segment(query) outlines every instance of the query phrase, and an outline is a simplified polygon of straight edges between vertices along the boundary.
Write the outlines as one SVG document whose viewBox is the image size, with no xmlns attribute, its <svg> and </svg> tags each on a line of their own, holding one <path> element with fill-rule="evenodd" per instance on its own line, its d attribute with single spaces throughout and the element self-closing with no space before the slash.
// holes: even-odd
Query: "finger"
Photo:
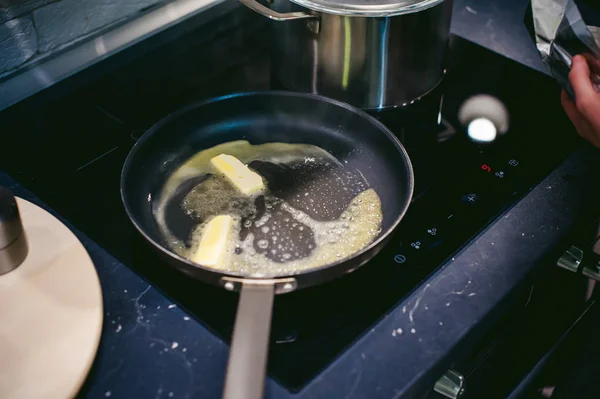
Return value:
<svg viewBox="0 0 600 399">
<path fill-rule="evenodd" d="M 572 121 L 576 118 L 580 118 L 581 116 L 579 112 L 576 107 L 575 103 L 569 95 L 565 90 L 561 90 L 561 104 L 566 113 Z"/>
<path fill-rule="evenodd" d="M 575 104 L 568 94 L 563 90 L 561 93 L 561 103 L 567 115 L 573 124 L 578 134 L 584 139 L 591 142 L 595 145 L 597 140 L 590 125 L 586 122 L 584 117 L 580 113 Z"/>
<path fill-rule="evenodd" d="M 579 133 L 581 134 L 579 130 L 582 126 L 582 123 L 584 120 L 575 103 L 567 93 L 563 90 L 561 93 L 561 104 L 567 115 Z"/>
<path fill-rule="evenodd" d="M 584 53 L 580 55 L 587 61 L 587 62 L 591 75 L 599 75 L 600 73 L 600 59 L 596 58 L 593 54 L 589 53 Z"/>
<path fill-rule="evenodd" d="M 596 146 L 600 144 L 592 129 L 588 123 L 583 119 L 574 122 L 577 132 L 580 137 L 590 143 Z"/>
<path fill-rule="evenodd" d="M 569 82 L 570 82 L 574 92 L 577 104 L 585 104 L 598 95 L 594 90 L 590 76 L 590 69 L 586 60 L 583 56 L 577 55 L 573 59 L 571 70 L 569 74 Z M 581 108 L 580 111 L 584 112 Z"/>
<path fill-rule="evenodd" d="M 600 66 L 600 60 L 597 59 L 594 54 L 588 53 L 581 53 L 583 54 L 578 54 L 582 57 L 587 61 L 588 65 L 591 69 L 594 69 L 596 67 Z"/>
</svg>

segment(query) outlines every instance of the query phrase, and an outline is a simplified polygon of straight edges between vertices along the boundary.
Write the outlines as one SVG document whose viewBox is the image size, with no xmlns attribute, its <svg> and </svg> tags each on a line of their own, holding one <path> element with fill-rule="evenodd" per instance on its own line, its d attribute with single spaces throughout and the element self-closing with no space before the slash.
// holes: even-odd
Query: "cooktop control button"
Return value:
<svg viewBox="0 0 600 399">
<path fill-rule="evenodd" d="M 406 263 L 407 259 L 407 257 L 403 254 L 398 254 L 394 256 L 394 262 L 398 264 L 402 264 Z"/>
<path fill-rule="evenodd" d="M 414 250 L 419 250 L 421 249 L 423 245 L 422 241 L 418 240 L 415 240 L 410 242 L 410 248 L 412 248 Z"/>
<path fill-rule="evenodd" d="M 462 197 L 462 202 L 468 205 L 474 205 L 479 202 L 479 197 L 477 194 L 473 193 L 467 193 L 469 194 L 464 194 Z"/>
</svg>

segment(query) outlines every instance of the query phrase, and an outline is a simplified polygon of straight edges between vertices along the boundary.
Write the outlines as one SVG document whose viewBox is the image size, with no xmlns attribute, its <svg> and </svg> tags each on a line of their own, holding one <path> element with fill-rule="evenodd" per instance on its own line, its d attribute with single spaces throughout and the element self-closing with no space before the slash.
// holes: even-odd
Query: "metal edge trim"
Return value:
<svg viewBox="0 0 600 399">
<path fill-rule="evenodd" d="M 98 36 L 85 40 L 80 44 L 55 56 L 49 56 L 47 60 L 41 61 L 36 65 L 25 69 L 20 73 L 0 83 L 0 111 L 5 109 L 59 82 L 90 66 L 178 23 L 228 0 L 176 0 L 149 12 L 125 24 Z"/>
<path fill-rule="evenodd" d="M 316 0 L 290 0 L 296 4 L 314 11 L 343 16 L 364 17 L 390 17 L 409 14 L 423 11 L 441 4 L 444 0 L 425 0 L 414 4 L 403 6 L 399 6 L 396 4 L 378 5 L 342 4 L 336 4 L 333 2 L 323 2 Z"/>
</svg>

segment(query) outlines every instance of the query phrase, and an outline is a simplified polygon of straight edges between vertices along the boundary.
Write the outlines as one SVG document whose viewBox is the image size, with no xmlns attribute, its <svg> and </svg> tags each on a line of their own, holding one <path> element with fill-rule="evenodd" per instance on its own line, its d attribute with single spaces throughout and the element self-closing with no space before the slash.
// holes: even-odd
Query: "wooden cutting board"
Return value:
<svg viewBox="0 0 600 399">
<path fill-rule="evenodd" d="M 101 335 L 103 316 L 102 293 L 96 270 L 86 250 L 73 233 L 56 218 L 41 208 L 21 198 L 16 198 L 29 248 L 28 256 L 18 268 L 0 277 L 0 399 L 62 399 L 74 397 L 86 378 L 95 357 Z"/>
</svg>

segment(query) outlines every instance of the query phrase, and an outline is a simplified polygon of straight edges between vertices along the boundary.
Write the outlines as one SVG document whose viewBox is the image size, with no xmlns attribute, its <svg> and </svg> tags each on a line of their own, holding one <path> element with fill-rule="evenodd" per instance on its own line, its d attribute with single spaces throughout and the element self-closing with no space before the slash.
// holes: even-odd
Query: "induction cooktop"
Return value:
<svg viewBox="0 0 600 399">
<path fill-rule="evenodd" d="M 292 391 L 298 390 L 323 370 L 449 258 L 474 239 L 478 233 L 521 198 L 573 151 L 579 139 L 561 132 L 572 132 L 560 107 L 559 90 L 552 79 L 458 37 L 452 37 L 448 72 L 442 84 L 425 98 L 410 107 L 370 111 L 404 141 L 415 168 L 416 192 L 409 210 L 392 240 L 376 258 L 354 273 L 327 284 L 277 297 L 275 301 L 269 364 L 269 375 Z M 143 132 L 163 117 L 188 103 L 228 93 L 279 88 L 269 74 L 269 44 L 264 42 L 266 25 L 259 17 L 208 38 L 193 31 L 141 55 L 39 108 L 34 115 L 22 115 L 7 125 L 0 148 L 0 166 L 114 256 L 148 280 L 226 342 L 230 339 L 238 295 L 192 280 L 167 266 L 140 237 L 126 217 L 119 196 L 120 171 L 127 153 Z M 508 130 L 491 141 L 474 137 L 458 114 L 465 101 L 477 95 L 490 95 L 506 107 Z"/>
</svg>

